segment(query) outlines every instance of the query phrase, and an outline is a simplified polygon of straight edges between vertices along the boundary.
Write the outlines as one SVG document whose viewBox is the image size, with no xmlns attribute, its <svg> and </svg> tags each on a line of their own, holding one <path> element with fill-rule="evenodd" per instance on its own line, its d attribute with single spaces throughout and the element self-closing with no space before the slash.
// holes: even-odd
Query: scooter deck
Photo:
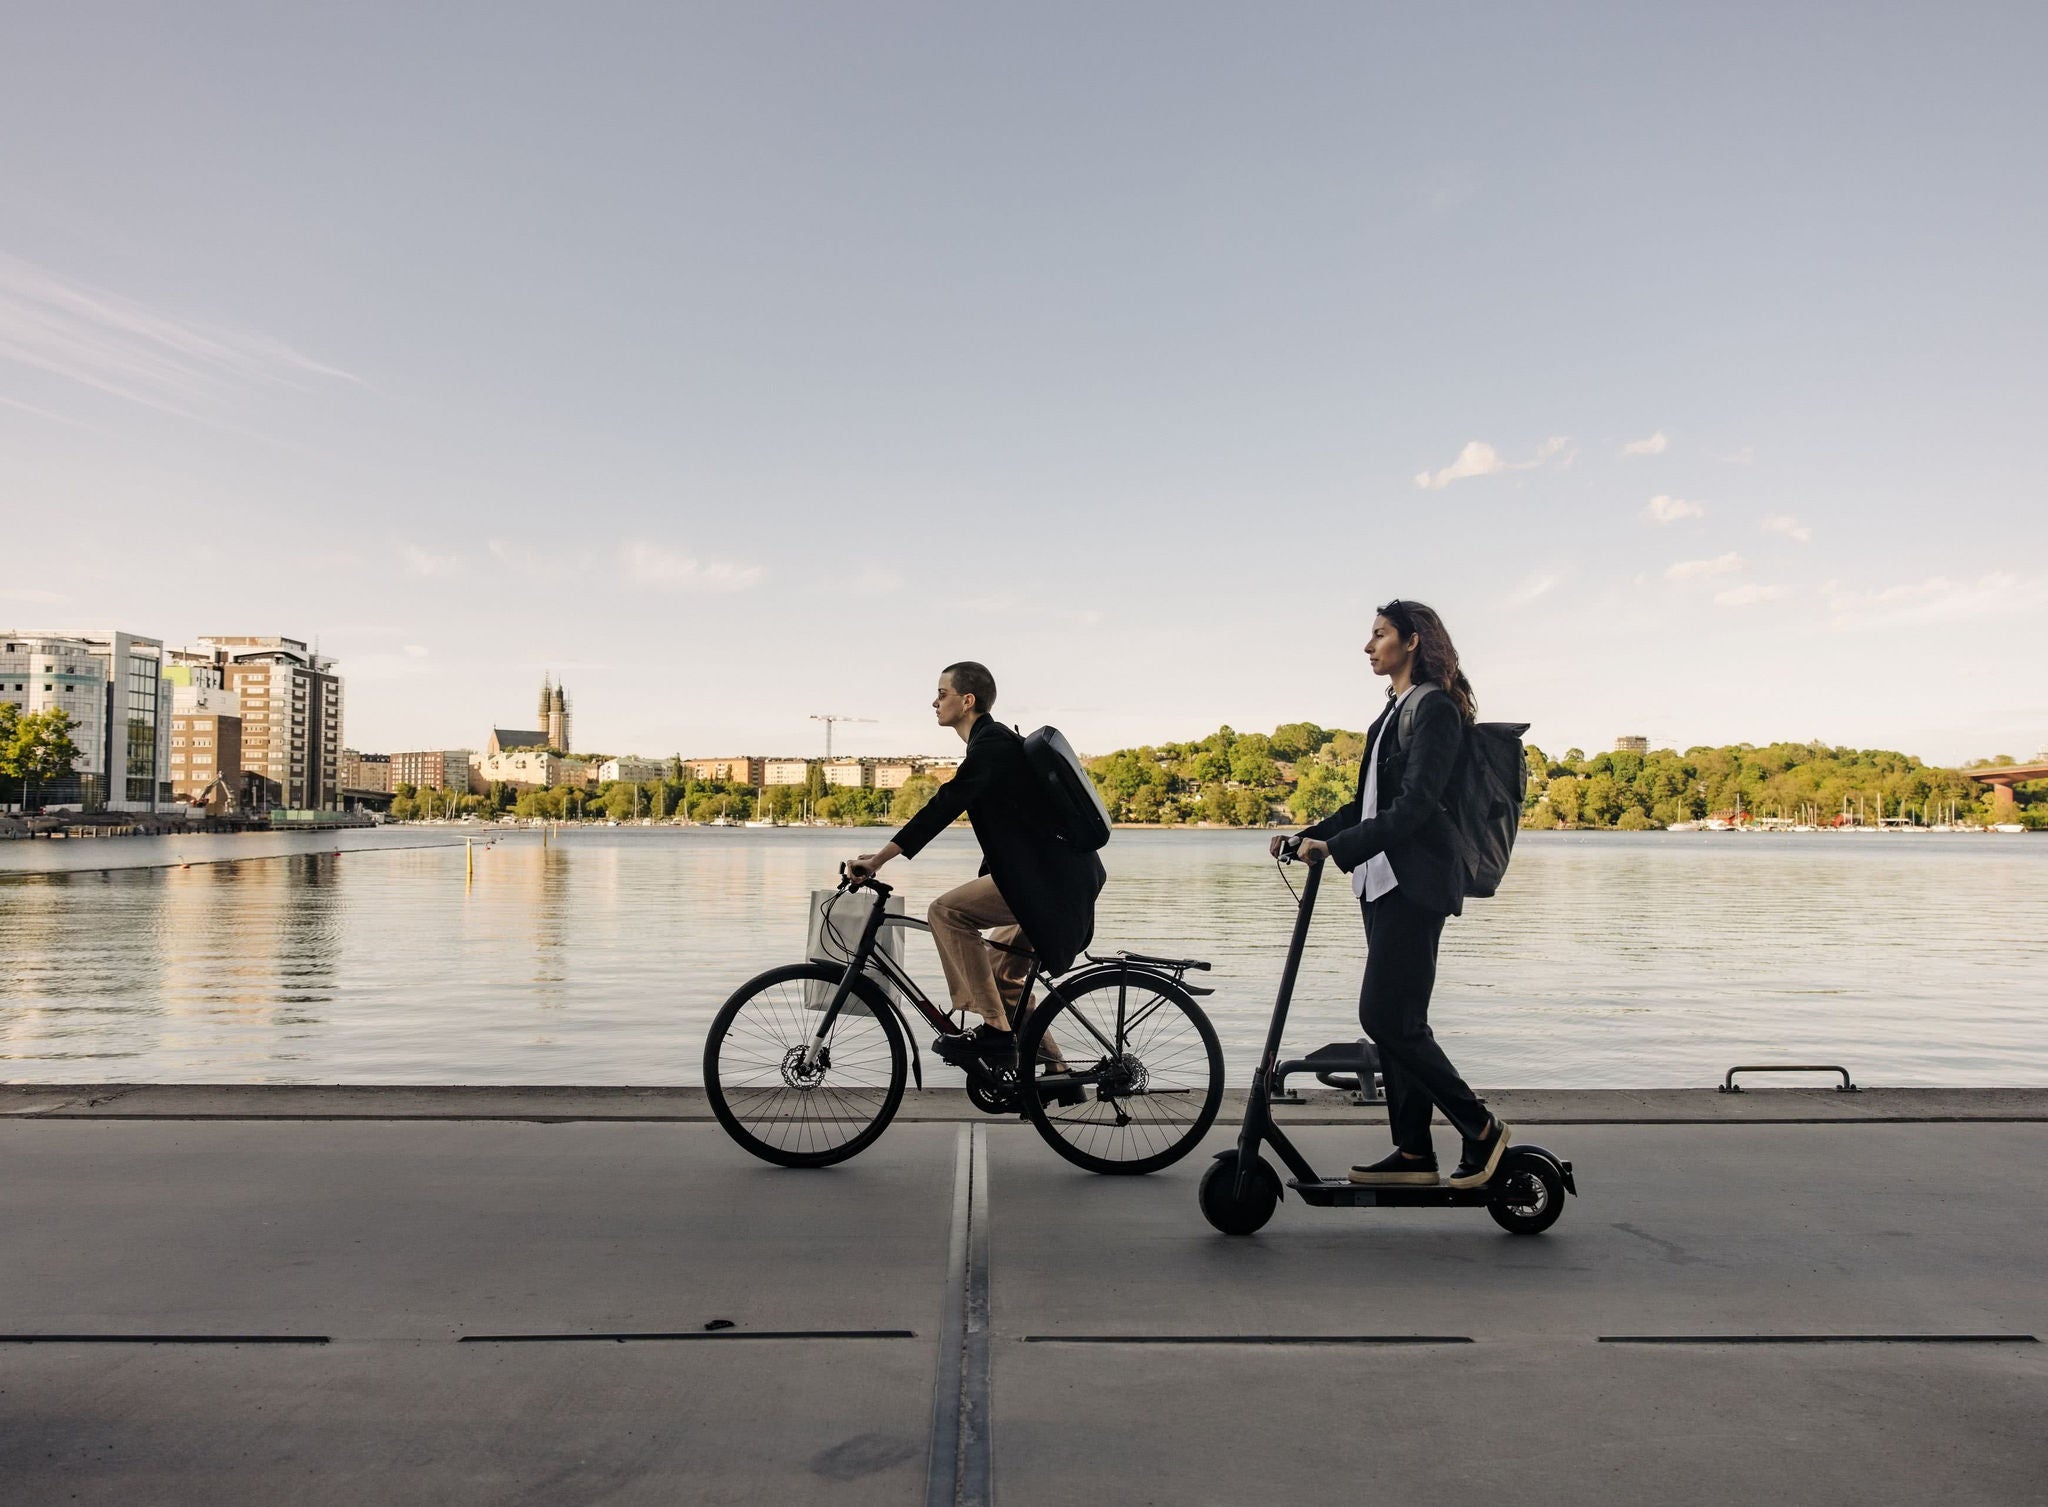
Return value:
<svg viewBox="0 0 2048 1507">
<path fill-rule="evenodd" d="M 1489 1185 L 1460 1189 L 1443 1185 L 1369 1186 L 1353 1184 L 1346 1179 L 1309 1181 L 1291 1178 L 1286 1185 L 1297 1192 L 1304 1202 L 1315 1206 L 1382 1207 L 1483 1207 L 1491 1201 Z"/>
</svg>

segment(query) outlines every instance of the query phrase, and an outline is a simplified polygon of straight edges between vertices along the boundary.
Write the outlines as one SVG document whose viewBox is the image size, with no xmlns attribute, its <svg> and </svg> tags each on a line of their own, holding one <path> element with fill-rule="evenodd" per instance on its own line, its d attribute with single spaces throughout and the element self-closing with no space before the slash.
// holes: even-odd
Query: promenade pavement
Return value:
<svg viewBox="0 0 2048 1507">
<path fill-rule="evenodd" d="M 978 1119 L 900 1123 L 860 1159 L 821 1173 L 767 1168 L 690 1118 L 306 1119 L 284 1113 L 173 1119 L 89 1113 L 90 1092 L 10 1089 L 0 1106 L 0 1503 L 895 1503 L 1582 1502 L 2019 1503 L 2048 1491 L 2048 1294 L 2040 1254 L 2048 1170 L 2048 1094 L 2006 1094 L 1995 1118 L 1874 1118 L 1868 1097 L 1771 1092 L 1661 1107 L 1693 1123 L 1535 1123 L 1517 1128 L 1575 1162 L 1581 1194 L 1546 1236 L 1513 1239 L 1477 1210 L 1318 1211 L 1291 1199 L 1255 1238 L 1213 1234 L 1194 1205 L 1203 1154 L 1148 1179 L 1098 1179 L 1060 1162 L 1025 1125 Z M 1301 1110 L 1303 1149 L 1333 1170 L 1379 1147 L 1385 1132 L 1327 1105 Z M 1862 1118 L 1826 1123 L 1799 1109 L 1855 1098 Z"/>
</svg>

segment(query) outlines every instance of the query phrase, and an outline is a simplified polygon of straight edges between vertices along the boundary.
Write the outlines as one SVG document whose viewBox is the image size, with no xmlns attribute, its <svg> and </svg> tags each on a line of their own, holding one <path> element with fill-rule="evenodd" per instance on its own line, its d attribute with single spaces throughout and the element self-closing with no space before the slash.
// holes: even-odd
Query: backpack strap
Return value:
<svg viewBox="0 0 2048 1507">
<path fill-rule="evenodd" d="M 1422 682 L 1417 684 L 1400 708 L 1397 727 L 1398 746 L 1405 750 L 1410 738 L 1414 719 L 1418 708 L 1425 696 L 1438 691 L 1438 687 L 1432 682 Z"/>
</svg>

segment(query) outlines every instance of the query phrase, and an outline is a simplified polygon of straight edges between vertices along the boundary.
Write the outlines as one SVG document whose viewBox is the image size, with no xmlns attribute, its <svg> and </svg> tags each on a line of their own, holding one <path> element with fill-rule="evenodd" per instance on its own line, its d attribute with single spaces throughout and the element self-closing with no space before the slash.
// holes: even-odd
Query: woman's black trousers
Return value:
<svg viewBox="0 0 2048 1507">
<path fill-rule="evenodd" d="M 1431 1107 L 1434 1103 L 1465 1140 L 1477 1139 L 1488 1125 L 1489 1113 L 1461 1077 L 1434 1037 L 1426 1018 L 1436 972 L 1438 946 L 1446 917 L 1411 902 L 1398 887 L 1374 901 L 1361 901 L 1369 952 L 1360 997 L 1360 1025 L 1379 1048 L 1392 1137 L 1399 1150 L 1420 1155 L 1432 1155 Z"/>
</svg>

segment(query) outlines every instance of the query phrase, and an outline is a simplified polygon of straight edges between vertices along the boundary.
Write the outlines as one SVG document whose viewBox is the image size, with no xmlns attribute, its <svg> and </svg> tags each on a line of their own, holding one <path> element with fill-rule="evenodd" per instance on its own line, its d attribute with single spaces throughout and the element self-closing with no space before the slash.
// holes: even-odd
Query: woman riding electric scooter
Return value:
<svg viewBox="0 0 2048 1507">
<path fill-rule="evenodd" d="M 1360 995 L 1360 1024 L 1379 1049 L 1394 1150 L 1379 1162 L 1352 1167 L 1349 1181 L 1366 1186 L 1436 1186 L 1440 1175 L 1431 1137 L 1432 1103 L 1463 1138 L 1463 1157 L 1447 1182 L 1451 1188 L 1478 1188 L 1492 1177 L 1511 1138 L 1510 1128 L 1491 1115 L 1454 1068 L 1430 1029 L 1427 1016 L 1444 920 L 1462 911 L 1463 879 L 1453 828 L 1441 801 L 1475 712 L 1474 696 L 1440 616 L 1424 604 L 1395 600 L 1378 609 L 1365 652 L 1375 674 L 1389 678 L 1388 703 L 1370 730 L 1357 793 L 1351 802 L 1300 834 L 1299 857 L 1306 862 L 1325 855 L 1349 875 L 1361 905 L 1369 952 Z M 1277 858 L 1288 839 L 1276 836 L 1271 849 Z"/>
</svg>

